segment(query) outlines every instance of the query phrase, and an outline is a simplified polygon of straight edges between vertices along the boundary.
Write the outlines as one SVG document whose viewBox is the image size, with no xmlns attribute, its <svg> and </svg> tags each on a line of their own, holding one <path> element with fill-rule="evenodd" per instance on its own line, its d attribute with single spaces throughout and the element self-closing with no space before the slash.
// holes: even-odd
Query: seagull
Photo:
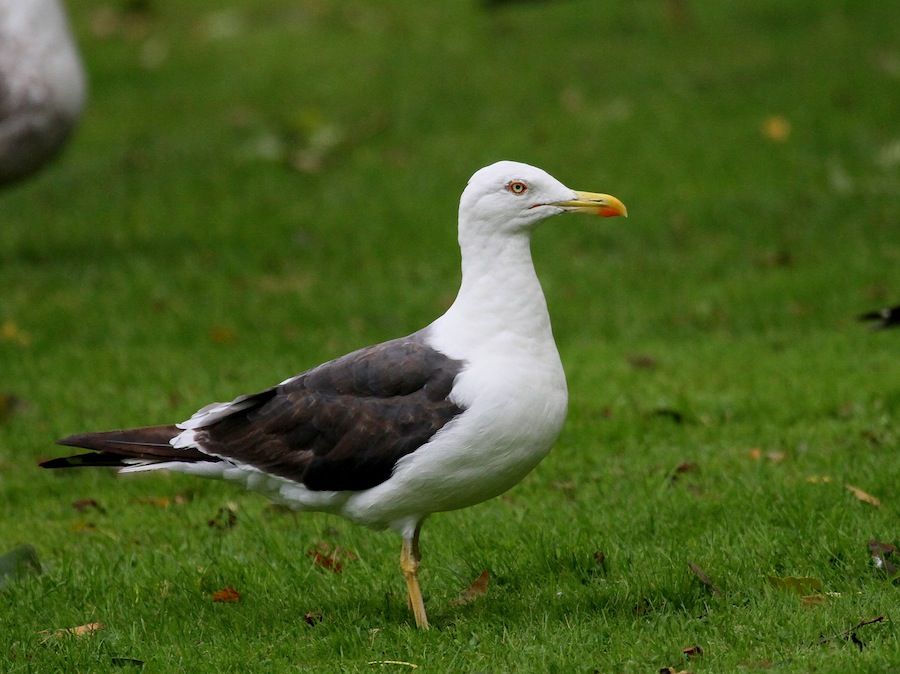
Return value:
<svg viewBox="0 0 900 674">
<path fill-rule="evenodd" d="M 85 75 L 67 21 L 64 9 L 58 0 L 0 0 L 0 184 L 11 183 L 36 171 L 61 149 L 77 122 L 85 100 Z"/>
<path fill-rule="evenodd" d="M 537 223 L 564 212 L 627 217 L 625 204 L 611 195 L 572 190 L 541 169 L 522 163 L 501 160 L 474 173 L 460 198 L 458 225 L 463 277 L 457 297 L 447 311 L 428 326 L 405 337 L 361 349 L 308 370 L 264 391 L 205 406 L 183 423 L 69 436 L 57 442 L 94 451 L 42 463 L 42 467 L 115 466 L 123 474 L 163 469 L 234 481 L 297 510 L 326 511 L 376 529 L 392 529 L 402 536 L 400 564 L 416 626 L 427 630 L 429 625 L 418 580 L 420 531 L 424 520 L 433 513 L 468 507 L 499 495 L 521 481 L 549 451 L 564 424 L 568 399 L 565 375 L 553 337 L 547 306 L 532 260 L 529 238 Z"/>
<path fill-rule="evenodd" d="M 900 305 L 890 307 L 886 307 L 879 310 L 871 311 L 861 314 L 858 318 L 862 321 L 872 321 L 872 327 L 875 329 L 882 329 L 900 326 Z"/>
</svg>

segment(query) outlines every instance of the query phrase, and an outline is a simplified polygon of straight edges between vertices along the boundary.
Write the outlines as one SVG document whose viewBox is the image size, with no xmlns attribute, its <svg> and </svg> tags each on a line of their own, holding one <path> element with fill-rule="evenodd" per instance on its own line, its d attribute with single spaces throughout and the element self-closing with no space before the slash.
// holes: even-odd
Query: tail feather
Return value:
<svg viewBox="0 0 900 674">
<path fill-rule="evenodd" d="M 173 448 L 169 441 L 182 432 L 175 425 L 167 425 L 91 433 L 77 434 L 56 441 L 61 445 L 77 447 L 93 450 L 93 452 L 58 458 L 42 462 L 40 466 L 46 468 L 59 468 L 101 466 L 122 467 L 132 465 L 138 461 L 151 463 L 166 461 L 186 462 L 215 461 L 220 460 L 193 447 Z"/>
</svg>

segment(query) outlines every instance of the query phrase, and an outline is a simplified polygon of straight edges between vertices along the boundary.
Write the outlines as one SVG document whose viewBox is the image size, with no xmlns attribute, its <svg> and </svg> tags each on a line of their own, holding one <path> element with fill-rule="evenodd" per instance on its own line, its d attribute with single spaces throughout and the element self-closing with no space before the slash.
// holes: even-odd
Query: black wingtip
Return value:
<svg viewBox="0 0 900 674">
<path fill-rule="evenodd" d="M 77 464 L 71 461 L 71 457 L 62 457 L 49 460 L 43 461 L 38 464 L 41 468 L 53 469 L 75 467 L 81 464 Z"/>
<path fill-rule="evenodd" d="M 124 465 L 122 457 L 103 452 L 91 452 L 89 453 L 57 458 L 45 461 L 39 463 L 39 467 L 43 468 L 52 469 L 86 467 L 120 467 Z"/>
<path fill-rule="evenodd" d="M 880 329 L 896 327 L 900 326 L 900 304 L 892 307 L 886 307 L 882 309 L 873 311 L 869 311 L 859 315 L 857 320 L 864 321 L 871 321 L 873 329 Z"/>
</svg>

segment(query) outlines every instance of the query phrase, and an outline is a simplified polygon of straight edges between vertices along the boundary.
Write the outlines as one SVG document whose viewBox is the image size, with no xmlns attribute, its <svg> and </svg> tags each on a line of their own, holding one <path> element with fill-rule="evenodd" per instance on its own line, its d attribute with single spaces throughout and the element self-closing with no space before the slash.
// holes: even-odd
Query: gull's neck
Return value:
<svg viewBox="0 0 900 674">
<path fill-rule="evenodd" d="M 529 231 L 505 232 L 486 227 L 470 227 L 461 217 L 459 241 L 462 258 L 462 282 L 454 303 L 433 326 L 448 337 L 440 340 L 442 351 L 451 350 L 459 354 L 485 348 L 491 351 L 526 351 L 535 356 L 552 355 L 557 358 L 546 302 L 532 262 Z"/>
</svg>

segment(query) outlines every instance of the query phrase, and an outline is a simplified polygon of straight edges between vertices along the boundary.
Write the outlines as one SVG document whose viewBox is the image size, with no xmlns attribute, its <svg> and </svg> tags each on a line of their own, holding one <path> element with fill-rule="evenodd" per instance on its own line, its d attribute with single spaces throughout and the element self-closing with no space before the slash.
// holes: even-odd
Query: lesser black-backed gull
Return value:
<svg viewBox="0 0 900 674">
<path fill-rule="evenodd" d="M 532 263 L 530 234 L 538 222 L 559 213 L 580 212 L 608 216 L 626 215 L 625 206 L 612 195 L 572 191 L 543 170 L 521 163 L 502 161 L 475 172 L 463 193 L 459 205 L 458 237 L 462 256 L 462 281 L 458 295 L 446 313 L 425 328 L 406 337 L 362 349 L 309 370 L 264 391 L 207 406 L 180 424 L 70 436 L 59 443 L 95 450 L 91 453 L 44 462 L 43 467 L 116 466 L 123 472 L 170 469 L 192 474 L 234 480 L 299 510 L 327 511 L 375 528 L 392 528 L 402 536 L 401 566 L 417 626 L 429 627 L 418 579 L 420 529 L 427 515 L 469 506 L 501 494 L 519 482 L 546 455 L 562 428 L 568 402 L 566 380 L 553 337 L 545 299 Z"/>
</svg>

